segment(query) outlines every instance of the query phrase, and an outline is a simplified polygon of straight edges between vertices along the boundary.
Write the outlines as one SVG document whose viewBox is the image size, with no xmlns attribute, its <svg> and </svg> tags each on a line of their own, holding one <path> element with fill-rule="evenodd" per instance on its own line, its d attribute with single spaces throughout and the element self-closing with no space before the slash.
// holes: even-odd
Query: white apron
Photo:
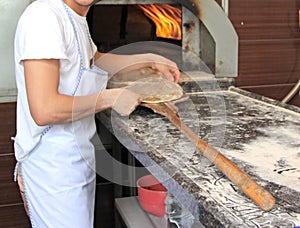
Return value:
<svg viewBox="0 0 300 228">
<path fill-rule="evenodd" d="M 96 131 L 94 115 L 66 124 L 48 126 L 41 136 L 40 141 L 28 157 L 20 163 L 20 169 L 32 227 L 44 228 L 48 227 L 59 228 L 93 228 L 94 212 L 95 182 L 95 161 L 94 148 L 89 139 L 91 138 Z M 106 88 L 108 78 L 107 73 L 94 66 L 94 58 L 92 67 L 88 69 L 83 64 L 77 32 L 71 15 L 68 7 L 63 3 L 73 27 L 77 43 L 78 51 L 81 62 L 81 68 L 77 79 L 74 83 L 74 89 L 70 95 L 78 96 L 92 94 L 100 91 Z M 87 28 L 87 33 L 89 37 L 91 48 L 93 48 L 91 39 Z"/>
</svg>

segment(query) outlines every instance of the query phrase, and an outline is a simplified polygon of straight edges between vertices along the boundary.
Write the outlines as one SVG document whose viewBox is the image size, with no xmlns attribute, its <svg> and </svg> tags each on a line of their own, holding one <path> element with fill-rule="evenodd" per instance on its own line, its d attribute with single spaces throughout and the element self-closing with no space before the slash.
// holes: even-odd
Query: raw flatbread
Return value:
<svg viewBox="0 0 300 228">
<path fill-rule="evenodd" d="M 140 101 L 146 103 L 157 103 L 166 102 L 178 99 L 182 97 L 183 95 L 183 91 L 181 87 L 177 84 L 163 78 L 154 78 L 148 77 L 150 78 L 144 78 L 137 81 L 136 81 L 126 88 L 140 95 Z"/>
<path fill-rule="evenodd" d="M 162 73 L 149 67 L 147 67 L 145 68 L 139 69 L 124 73 L 121 72 L 114 75 L 109 79 L 108 84 L 108 88 L 117 88 L 124 87 L 130 85 L 143 78 L 164 78 Z"/>
</svg>

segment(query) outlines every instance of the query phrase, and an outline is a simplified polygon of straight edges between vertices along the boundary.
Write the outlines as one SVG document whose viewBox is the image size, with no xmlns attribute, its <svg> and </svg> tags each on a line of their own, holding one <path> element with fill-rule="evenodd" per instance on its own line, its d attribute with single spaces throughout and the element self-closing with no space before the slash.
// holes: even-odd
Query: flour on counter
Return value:
<svg viewBox="0 0 300 228">
<path fill-rule="evenodd" d="M 299 191 L 300 187 L 300 150 L 299 129 L 295 129 L 291 126 L 281 127 L 271 127 L 260 129 L 266 136 L 260 136 L 248 144 L 244 144 L 244 153 L 238 153 L 231 150 L 226 151 L 226 154 L 230 155 L 254 167 L 256 174 L 267 180 L 272 180 L 273 182 Z"/>
</svg>

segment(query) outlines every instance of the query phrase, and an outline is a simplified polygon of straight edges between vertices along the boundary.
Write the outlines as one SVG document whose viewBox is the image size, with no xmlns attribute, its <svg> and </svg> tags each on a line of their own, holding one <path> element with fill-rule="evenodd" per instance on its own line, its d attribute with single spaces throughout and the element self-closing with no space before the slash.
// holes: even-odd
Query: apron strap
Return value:
<svg viewBox="0 0 300 228">
<path fill-rule="evenodd" d="M 83 70 L 86 69 L 83 65 L 83 58 L 82 53 L 80 48 L 80 44 L 77 31 L 75 25 L 74 21 L 69 8 L 64 2 L 63 0 L 62 1 L 62 3 L 64 7 L 69 19 L 73 29 L 77 45 L 77 48 L 80 59 L 80 71 L 78 77 L 76 81 L 77 81 L 75 88 L 72 94 L 74 96 L 77 90 L 81 79 L 82 73 Z M 94 51 L 92 39 L 88 28 L 86 24 L 86 31 L 91 49 L 92 53 L 92 63 L 94 66 Z"/>
<path fill-rule="evenodd" d="M 65 4 L 63 0 L 62 1 L 63 5 L 67 14 L 73 29 L 75 37 L 77 44 L 77 48 L 80 59 L 80 65 L 83 66 L 83 58 L 81 53 L 81 49 L 80 48 L 78 35 L 75 27 L 75 23 L 74 22 L 70 11 L 66 4 Z"/>
</svg>

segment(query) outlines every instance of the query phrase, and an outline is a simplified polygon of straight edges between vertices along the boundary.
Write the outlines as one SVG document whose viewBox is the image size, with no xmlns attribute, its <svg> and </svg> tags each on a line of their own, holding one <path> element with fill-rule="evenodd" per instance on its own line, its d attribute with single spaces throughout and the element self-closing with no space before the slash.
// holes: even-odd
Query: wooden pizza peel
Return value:
<svg viewBox="0 0 300 228">
<path fill-rule="evenodd" d="M 208 144 L 197 135 L 184 123 L 182 121 L 177 114 L 177 108 L 174 103 L 182 102 L 189 98 L 183 92 L 182 88 L 177 84 L 162 78 L 163 77 L 146 77 L 131 84 L 128 88 L 140 95 L 141 106 L 152 109 L 154 112 L 166 117 L 179 130 L 190 140 L 203 155 L 207 158 L 230 180 L 246 195 L 257 205 L 264 211 L 269 211 L 275 206 L 275 198 L 267 191 L 226 157 L 220 152 Z"/>
</svg>

